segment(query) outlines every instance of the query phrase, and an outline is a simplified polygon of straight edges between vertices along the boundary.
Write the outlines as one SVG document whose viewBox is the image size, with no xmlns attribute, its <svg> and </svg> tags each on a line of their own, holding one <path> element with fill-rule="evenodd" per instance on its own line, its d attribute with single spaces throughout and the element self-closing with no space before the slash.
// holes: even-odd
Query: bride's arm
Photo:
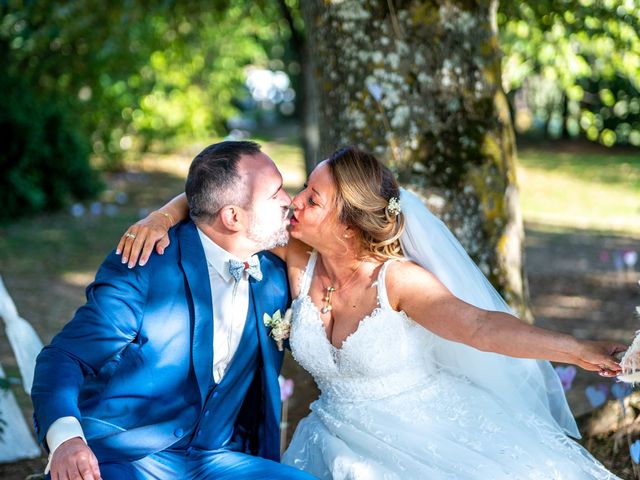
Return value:
<svg viewBox="0 0 640 480">
<path fill-rule="evenodd" d="M 168 230 L 188 216 L 188 204 L 185 193 L 181 193 L 159 209 L 151 212 L 144 218 L 129 227 L 122 236 L 116 248 L 116 254 L 122 254 L 121 263 L 128 263 L 128 267 L 132 268 L 138 261 L 141 266 L 145 265 L 155 247 L 157 253 L 162 254 L 170 242 L 167 234 Z"/>
<path fill-rule="evenodd" d="M 398 310 L 402 310 L 414 320 L 432 332 L 446 339 L 463 343 L 483 351 L 494 352 L 514 357 L 540 359 L 575 364 L 586 370 L 598 371 L 603 375 L 612 376 L 620 372 L 620 368 L 613 354 L 626 350 L 626 346 L 614 343 L 580 340 L 568 335 L 532 326 L 507 313 L 484 310 L 468 304 L 454 296 L 438 279 L 429 272 L 410 262 L 396 262 L 390 266 L 386 283 L 388 287 L 389 297 L 392 306 Z"/>
<path fill-rule="evenodd" d="M 188 217 L 189 211 L 185 193 L 181 193 L 159 209 L 154 211 L 128 228 L 122 236 L 116 248 L 116 254 L 122 254 L 121 262 L 128 263 L 128 268 L 133 268 L 138 262 L 140 266 L 145 265 L 155 247 L 156 252 L 162 255 L 170 243 L 167 233 L 170 228 Z M 309 247 L 299 241 L 291 240 L 287 246 L 277 247 L 270 251 L 288 263 L 297 264 L 299 258 L 303 258 L 303 253 L 308 251 Z"/>
</svg>

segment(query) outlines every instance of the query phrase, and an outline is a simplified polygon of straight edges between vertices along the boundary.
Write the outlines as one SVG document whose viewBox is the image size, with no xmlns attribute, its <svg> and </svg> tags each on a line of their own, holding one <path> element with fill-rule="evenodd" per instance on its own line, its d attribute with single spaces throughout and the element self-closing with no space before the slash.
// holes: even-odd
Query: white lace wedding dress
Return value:
<svg viewBox="0 0 640 480">
<path fill-rule="evenodd" d="M 392 310 L 387 298 L 384 280 L 387 263 L 381 268 L 377 283 L 379 304 L 344 342 L 341 348 L 336 348 L 329 342 L 317 308 L 307 296 L 317 256 L 314 251 L 303 276 L 300 295 L 293 303 L 293 316 L 290 343 L 294 358 L 312 374 L 321 392 L 320 398 L 311 405 L 312 413 L 300 422 L 282 461 L 324 479 L 372 480 L 377 479 L 431 479 L 491 480 L 506 479 L 575 480 L 616 478 L 584 449 L 565 435 L 558 427 L 509 409 L 501 400 L 462 377 L 457 377 L 438 369 L 430 346 L 435 336 L 403 313 Z"/>
</svg>

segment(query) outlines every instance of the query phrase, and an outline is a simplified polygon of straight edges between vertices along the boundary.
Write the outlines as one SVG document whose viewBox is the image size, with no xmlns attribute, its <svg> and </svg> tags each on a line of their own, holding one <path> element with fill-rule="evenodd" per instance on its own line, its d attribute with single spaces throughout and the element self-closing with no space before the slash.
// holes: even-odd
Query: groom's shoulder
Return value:
<svg viewBox="0 0 640 480">
<path fill-rule="evenodd" d="M 262 293 L 273 299 L 280 299 L 288 305 L 291 301 L 286 263 L 277 256 L 272 253 L 267 251 L 257 253 L 260 260 L 261 270 L 263 275 L 263 279 L 259 284 L 259 288 Z"/>
<path fill-rule="evenodd" d="M 151 255 L 149 261 L 153 259 L 161 262 L 163 258 L 173 263 L 180 255 L 181 249 L 186 250 L 188 254 L 190 249 L 196 246 L 201 248 L 201 243 L 195 225 L 190 219 L 186 219 L 171 227 L 167 233 L 169 240 L 169 245 L 165 248 L 164 252 L 161 256 L 155 252 Z"/>
<path fill-rule="evenodd" d="M 180 229 L 184 223 L 180 223 L 169 230 L 168 234 L 170 243 L 165 249 L 162 256 L 153 250 L 146 265 L 142 266 L 138 264 L 131 268 L 121 262 L 122 256 L 116 253 L 115 249 L 110 252 L 105 258 L 98 271 L 96 276 L 111 276 L 115 275 L 122 276 L 138 277 L 142 276 L 153 275 L 156 269 L 168 265 L 175 264 L 178 256 L 179 246 L 179 239 Z"/>
<path fill-rule="evenodd" d="M 264 271 L 270 270 L 276 273 L 286 274 L 286 263 L 276 255 L 268 251 L 263 251 L 258 253 L 258 256 L 260 260 L 261 268 Z"/>
<path fill-rule="evenodd" d="M 154 250 L 149 257 L 147 264 L 141 267 L 139 265 L 134 268 L 147 268 L 155 274 L 162 272 L 166 268 L 170 269 L 177 266 L 180 260 L 181 254 L 181 241 L 187 236 L 193 236 L 193 232 L 189 232 L 190 228 L 186 220 L 172 227 L 167 233 L 169 241 L 169 245 L 164 250 L 162 254 L 159 254 Z M 189 250 L 188 246 L 184 245 L 186 249 Z"/>
</svg>

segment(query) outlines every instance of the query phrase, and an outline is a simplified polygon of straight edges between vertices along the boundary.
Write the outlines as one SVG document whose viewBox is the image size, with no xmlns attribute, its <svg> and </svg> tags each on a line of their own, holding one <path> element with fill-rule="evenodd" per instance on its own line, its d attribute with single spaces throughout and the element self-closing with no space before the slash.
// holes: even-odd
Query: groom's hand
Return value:
<svg viewBox="0 0 640 480">
<path fill-rule="evenodd" d="M 98 461 L 93 453 L 81 437 L 74 437 L 60 444 L 53 454 L 51 461 L 51 480 L 97 480 L 101 479 Z"/>
</svg>

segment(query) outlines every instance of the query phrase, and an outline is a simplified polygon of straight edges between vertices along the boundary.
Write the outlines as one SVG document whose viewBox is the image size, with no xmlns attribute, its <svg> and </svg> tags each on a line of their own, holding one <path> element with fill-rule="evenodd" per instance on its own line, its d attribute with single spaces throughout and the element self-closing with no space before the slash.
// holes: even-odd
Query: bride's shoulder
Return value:
<svg viewBox="0 0 640 480">
<path fill-rule="evenodd" d="M 407 259 L 405 260 L 390 262 L 386 269 L 385 278 L 385 284 L 389 298 L 393 305 L 401 303 L 402 298 L 408 296 L 414 296 L 416 292 L 423 291 L 438 282 L 437 278 L 430 272 L 413 261 Z"/>
<path fill-rule="evenodd" d="M 306 244 L 296 239 L 291 239 L 287 246 L 287 251 L 285 260 L 289 268 L 304 269 L 309 261 L 310 256 L 313 251 L 313 248 Z"/>
<path fill-rule="evenodd" d="M 285 262 L 286 262 L 289 268 L 299 266 L 300 264 L 305 265 L 309 258 L 310 254 L 314 249 L 306 244 L 295 239 L 290 239 L 287 245 L 276 247 L 271 249 L 270 252 L 278 257 Z"/>
<path fill-rule="evenodd" d="M 403 258 L 395 261 L 389 261 L 386 269 L 385 276 L 389 279 L 404 279 L 409 275 L 418 273 L 427 272 L 426 270 L 416 263 L 408 259 Z"/>
<path fill-rule="evenodd" d="M 417 278 L 419 278 L 430 273 L 419 265 L 412 261 L 407 259 L 399 259 L 401 260 L 389 262 L 386 266 L 385 276 L 387 285 L 390 281 L 403 283 L 406 281 L 410 282 Z"/>
<path fill-rule="evenodd" d="M 287 253 L 285 260 L 290 279 L 297 279 L 306 268 L 313 250 L 313 248 L 304 243 L 294 239 L 291 239 L 287 246 Z"/>
</svg>

